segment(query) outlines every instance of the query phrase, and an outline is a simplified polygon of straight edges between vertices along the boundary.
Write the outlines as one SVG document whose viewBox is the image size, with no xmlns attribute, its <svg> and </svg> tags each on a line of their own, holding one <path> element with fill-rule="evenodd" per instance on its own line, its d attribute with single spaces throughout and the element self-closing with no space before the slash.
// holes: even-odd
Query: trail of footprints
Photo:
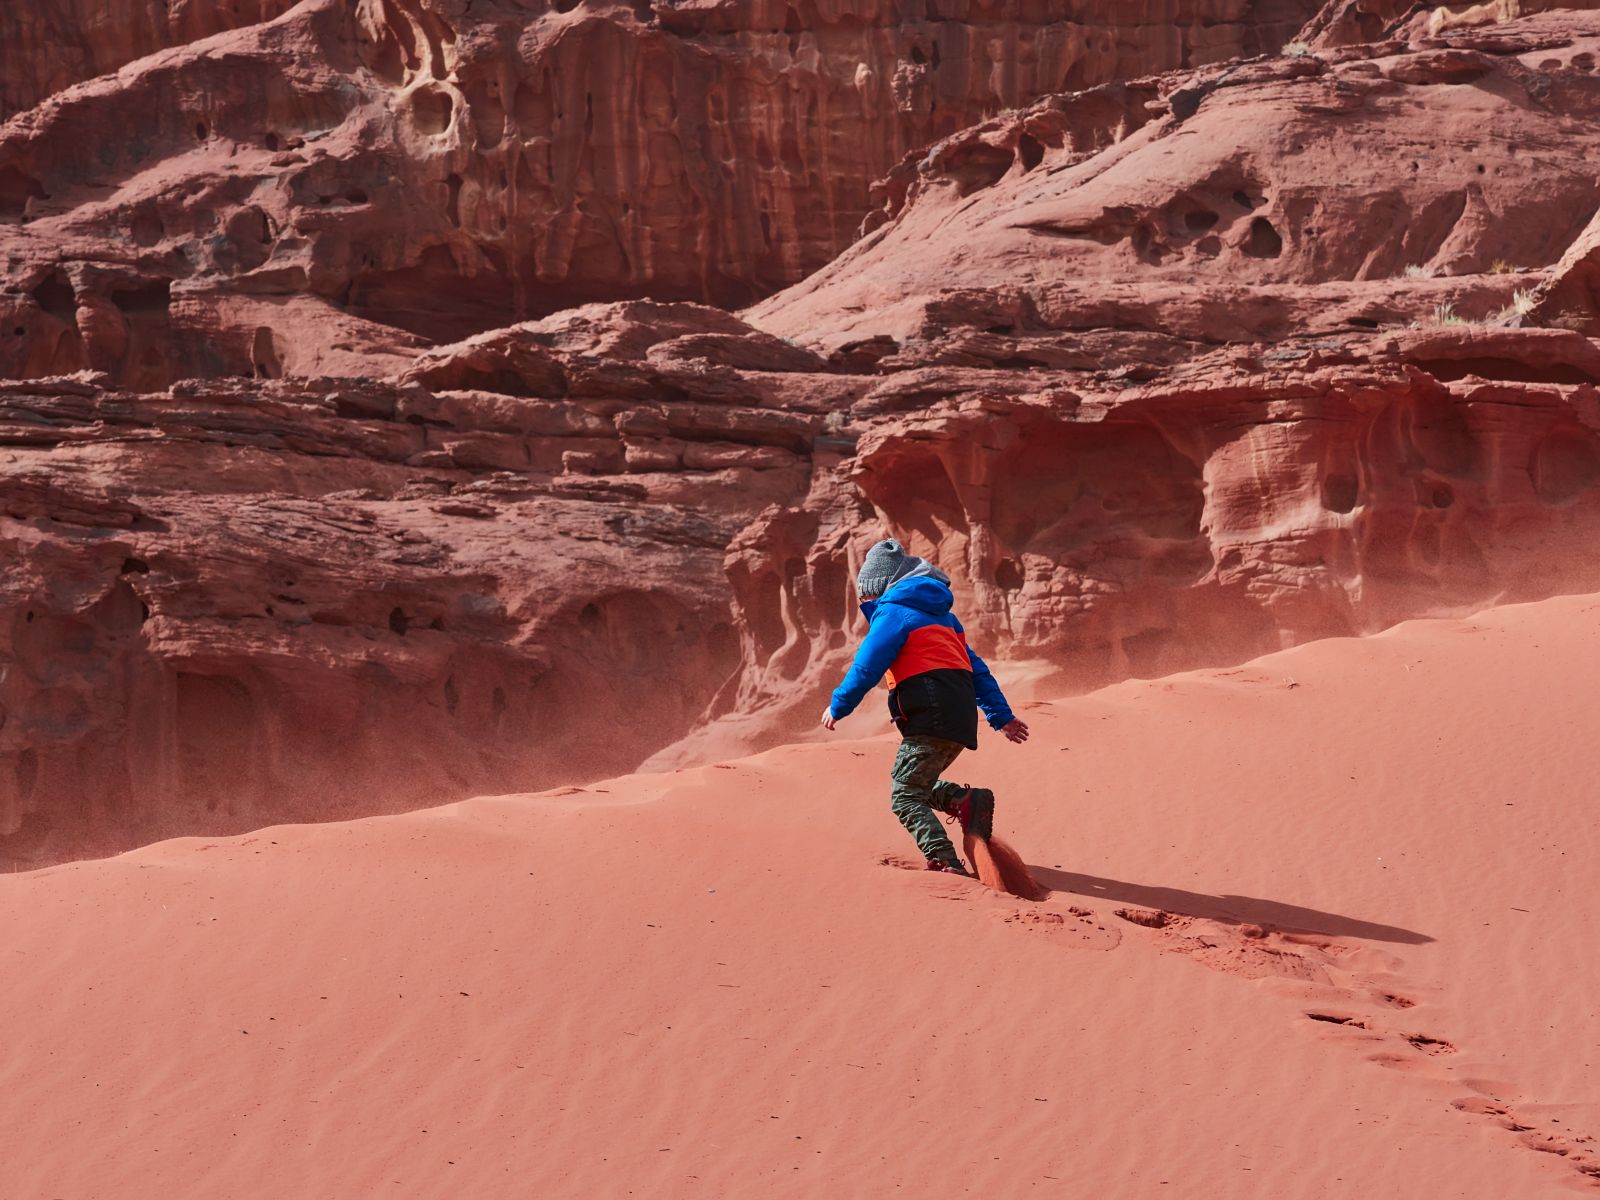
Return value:
<svg viewBox="0 0 1600 1200">
<path fill-rule="evenodd" d="M 1327 1003 L 1303 1010 L 1308 1027 L 1321 1029 L 1323 1036 L 1350 1044 L 1375 1065 L 1457 1085 L 1474 1093 L 1454 1100 L 1453 1107 L 1462 1114 L 1491 1119 L 1516 1136 L 1520 1147 L 1560 1157 L 1574 1172 L 1571 1182 L 1583 1190 L 1600 1190 L 1600 1146 L 1592 1136 L 1563 1128 L 1558 1117 L 1538 1115 L 1497 1098 L 1516 1093 L 1514 1086 L 1462 1077 L 1449 1060 L 1458 1047 L 1402 1015 L 1418 1006 L 1395 973 L 1402 964 L 1400 958 L 1356 941 L 1221 922 L 1152 910 L 1118 909 L 1115 916 L 1148 930 L 1164 949 L 1183 953 L 1212 968 L 1255 979 L 1271 975 L 1310 983 Z"/>
<path fill-rule="evenodd" d="M 1002 905 L 995 909 L 1006 925 L 1061 941 L 1067 949 L 1113 950 L 1124 941 L 1121 927 L 1166 951 L 1184 954 L 1212 969 L 1251 979 L 1276 977 L 1309 985 L 1325 1002 L 1302 1010 L 1306 1027 L 1360 1051 L 1375 1065 L 1461 1086 L 1472 1094 L 1454 1100 L 1453 1107 L 1467 1116 L 1491 1120 L 1514 1136 L 1521 1147 L 1560 1158 L 1574 1173 L 1570 1181 L 1581 1190 L 1600 1191 L 1600 1144 L 1590 1135 L 1562 1127 L 1560 1118 L 1535 1113 L 1501 1098 L 1517 1092 L 1513 1085 L 1463 1078 L 1450 1062 L 1458 1047 L 1402 1015 L 1418 1005 L 1395 974 L 1402 960 L 1364 943 L 1245 924 L 1235 924 L 1158 910 L 1116 907 L 1110 915 L 1077 903 L 1061 904 L 1064 894 L 1054 903 Z M 939 899 L 970 901 L 986 894 L 973 880 L 934 875 L 926 880 L 930 894 Z M 885 856 L 883 865 L 921 871 L 922 863 Z"/>
</svg>

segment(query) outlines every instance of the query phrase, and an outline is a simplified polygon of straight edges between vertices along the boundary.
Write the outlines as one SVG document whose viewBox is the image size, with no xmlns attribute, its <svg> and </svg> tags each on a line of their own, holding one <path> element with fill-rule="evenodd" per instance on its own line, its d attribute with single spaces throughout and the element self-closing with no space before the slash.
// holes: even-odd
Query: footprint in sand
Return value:
<svg viewBox="0 0 1600 1200">
<path fill-rule="evenodd" d="M 1406 1040 L 1415 1048 L 1425 1054 L 1432 1056 L 1438 1056 L 1456 1053 L 1456 1047 L 1447 1041 L 1424 1034 L 1411 1034 L 1406 1036 Z"/>
<path fill-rule="evenodd" d="M 1344 951 L 1329 939 L 1281 933 L 1256 925 L 1238 925 L 1159 910 L 1120 908 L 1114 914 L 1125 922 L 1154 931 L 1155 939 L 1167 950 L 1188 955 L 1208 968 L 1249 979 L 1276 977 L 1328 984 L 1327 966 Z"/>
<path fill-rule="evenodd" d="M 1518 1113 L 1505 1103 L 1485 1096 L 1469 1096 L 1452 1101 L 1452 1107 L 1465 1114 L 1487 1118 L 1506 1131 L 1516 1135 L 1516 1144 L 1523 1148 L 1563 1159 L 1591 1187 L 1600 1188 L 1600 1157 L 1591 1150 L 1596 1140 L 1590 1136 L 1549 1129 L 1534 1117 Z"/>
<path fill-rule="evenodd" d="M 1393 992 L 1379 990 L 1371 993 L 1371 997 L 1374 1001 L 1387 1007 L 1399 1009 L 1407 1009 L 1415 1006 L 1417 1001 L 1409 997 Z"/>
<path fill-rule="evenodd" d="M 1122 933 L 1107 924 L 1104 919 L 1089 909 L 1073 905 L 1063 910 L 1030 908 L 1013 910 L 1004 916 L 1005 923 L 1030 932 L 1047 936 L 1063 949 L 1108 951 L 1121 945 Z"/>
<path fill-rule="evenodd" d="M 1031 905 L 1027 908 L 1010 908 L 996 913 L 1006 924 L 1032 934 L 1045 936 L 1064 950 L 1112 950 L 1121 944 L 1122 934 L 1106 917 L 1085 907 L 1070 905 L 1062 908 Z M 936 899 L 967 901 L 985 899 L 1000 901 L 1013 898 L 987 888 L 977 880 L 927 871 L 923 861 L 896 854 L 883 854 L 878 859 L 879 865 L 922 875 L 930 896 Z"/>
<path fill-rule="evenodd" d="M 1600 1191 L 1600 1141 L 1530 1115 L 1526 1107 L 1514 1112 L 1501 1097 L 1515 1095 L 1514 1086 L 1489 1080 L 1459 1078 L 1445 1060 L 1459 1051 L 1453 1043 L 1432 1034 L 1387 1025 L 1383 1016 L 1416 1008 L 1420 1001 L 1407 993 L 1398 960 L 1373 953 L 1372 947 L 1325 936 L 1281 931 L 1257 925 L 1234 925 L 1156 909 L 1120 908 L 1114 914 L 1163 948 L 1188 955 L 1212 969 L 1249 978 L 1275 976 L 1316 985 L 1329 1007 L 1302 1010 L 1305 1020 L 1327 1031 L 1328 1041 L 1343 1041 L 1378 1066 L 1424 1078 L 1451 1079 L 1482 1094 L 1456 1100 L 1453 1106 L 1464 1114 L 1486 1117 L 1515 1136 L 1519 1147 L 1556 1157 L 1577 1173 L 1579 1186 Z"/>
</svg>

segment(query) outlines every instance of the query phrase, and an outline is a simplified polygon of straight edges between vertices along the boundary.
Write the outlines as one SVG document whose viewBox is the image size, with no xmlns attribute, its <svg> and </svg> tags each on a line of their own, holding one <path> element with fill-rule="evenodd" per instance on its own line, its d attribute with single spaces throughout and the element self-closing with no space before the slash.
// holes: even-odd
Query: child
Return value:
<svg viewBox="0 0 1600 1200">
<path fill-rule="evenodd" d="M 869 551 L 858 575 L 858 594 L 870 627 L 845 678 L 821 718 L 829 731 L 853 710 L 887 671 L 890 685 L 889 711 L 903 738 L 892 770 L 891 809 L 916 841 L 930 869 L 968 874 L 934 811 L 957 815 L 964 832 L 986 840 L 992 833 L 994 793 L 945 782 L 939 778 L 964 748 L 977 749 L 977 708 L 981 708 L 992 727 L 1017 744 L 1028 739 L 1028 726 L 1014 716 L 987 665 L 967 646 L 962 625 L 952 612 L 953 597 L 947 576 L 891 539 L 878 543 Z"/>
</svg>

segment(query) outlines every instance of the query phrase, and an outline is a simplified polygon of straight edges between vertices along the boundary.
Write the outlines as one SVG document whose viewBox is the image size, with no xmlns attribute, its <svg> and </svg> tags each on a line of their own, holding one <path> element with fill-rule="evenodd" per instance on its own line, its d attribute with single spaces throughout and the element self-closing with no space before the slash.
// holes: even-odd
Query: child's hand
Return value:
<svg viewBox="0 0 1600 1200">
<path fill-rule="evenodd" d="M 1029 738 L 1029 726 L 1020 719 L 1014 719 L 999 731 L 1011 742 L 1021 744 Z"/>
<path fill-rule="evenodd" d="M 836 729 L 836 719 L 832 716 L 831 706 L 824 710 L 821 719 L 821 723 L 824 728 L 830 731 Z"/>
</svg>

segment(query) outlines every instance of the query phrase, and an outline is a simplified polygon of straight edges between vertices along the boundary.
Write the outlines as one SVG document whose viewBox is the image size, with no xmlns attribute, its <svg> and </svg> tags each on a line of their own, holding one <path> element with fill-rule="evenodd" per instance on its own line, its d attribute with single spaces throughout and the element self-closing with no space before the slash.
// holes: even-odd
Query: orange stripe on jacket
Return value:
<svg viewBox="0 0 1600 1200">
<path fill-rule="evenodd" d="M 950 627 L 930 623 L 913 630 L 887 673 L 888 686 L 892 689 L 901 681 L 919 674 L 940 669 L 956 669 L 968 671 L 972 669 L 964 634 Z"/>
</svg>

